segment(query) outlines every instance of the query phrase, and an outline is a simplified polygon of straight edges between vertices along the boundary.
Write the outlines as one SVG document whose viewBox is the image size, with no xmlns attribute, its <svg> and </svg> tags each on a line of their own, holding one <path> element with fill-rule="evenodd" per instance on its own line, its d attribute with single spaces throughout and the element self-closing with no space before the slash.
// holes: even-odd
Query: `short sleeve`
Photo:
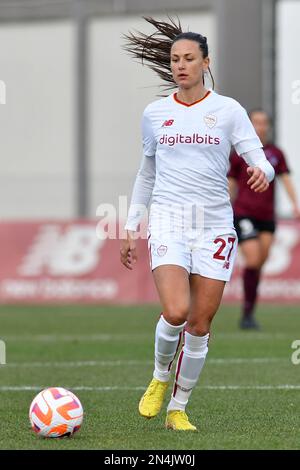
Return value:
<svg viewBox="0 0 300 470">
<path fill-rule="evenodd" d="M 243 162 L 236 152 L 233 151 L 230 156 L 230 160 L 229 161 L 230 165 L 227 177 L 229 177 L 237 179 L 239 175 L 241 166 L 241 162 Z"/>
<path fill-rule="evenodd" d="M 257 135 L 253 126 L 249 118 L 245 109 L 238 103 L 236 103 L 236 106 L 233 111 L 233 117 L 231 137 L 231 142 L 235 149 L 238 155 L 263 147 L 262 143 Z"/>
<path fill-rule="evenodd" d="M 143 114 L 142 121 L 142 131 L 143 151 L 144 155 L 150 157 L 155 156 L 156 150 L 156 145 L 157 145 L 150 118 L 145 110 Z"/>
<path fill-rule="evenodd" d="M 285 157 L 283 153 L 280 149 L 277 148 L 278 155 L 279 159 L 278 164 L 275 169 L 276 173 L 278 175 L 286 173 L 290 173 L 290 169 L 289 168 Z"/>
</svg>

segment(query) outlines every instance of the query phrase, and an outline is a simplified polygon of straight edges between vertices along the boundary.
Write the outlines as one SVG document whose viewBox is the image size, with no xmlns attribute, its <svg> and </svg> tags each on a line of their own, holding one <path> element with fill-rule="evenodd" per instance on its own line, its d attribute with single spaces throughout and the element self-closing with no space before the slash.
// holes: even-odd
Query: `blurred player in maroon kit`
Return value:
<svg viewBox="0 0 300 470">
<path fill-rule="evenodd" d="M 231 167 L 228 174 L 230 195 L 233 201 L 234 217 L 234 223 L 238 236 L 240 247 L 245 263 L 243 274 L 243 281 L 244 295 L 242 316 L 239 325 L 243 329 L 260 329 L 254 315 L 261 270 L 268 256 L 273 240 L 276 226 L 275 205 L 275 190 L 274 179 L 270 184 L 268 190 L 263 193 L 253 193 L 247 184 L 249 177 L 246 163 L 233 151 L 230 160 Z M 292 204 L 294 218 L 300 218 L 300 211 L 295 190 L 289 174 L 289 169 L 282 151 L 269 141 L 270 120 L 266 112 L 262 110 L 255 110 L 250 113 L 250 118 L 258 136 L 261 140 L 266 157 L 275 169 L 275 175 L 279 176 Z"/>
</svg>

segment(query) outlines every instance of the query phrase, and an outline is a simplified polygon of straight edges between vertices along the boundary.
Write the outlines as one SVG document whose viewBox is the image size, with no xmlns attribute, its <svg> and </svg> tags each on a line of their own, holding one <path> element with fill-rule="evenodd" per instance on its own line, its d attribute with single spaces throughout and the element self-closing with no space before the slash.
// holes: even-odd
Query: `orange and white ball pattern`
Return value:
<svg viewBox="0 0 300 470">
<path fill-rule="evenodd" d="M 45 437 L 59 437 L 70 436 L 80 429 L 83 419 L 83 408 L 77 396 L 70 391 L 60 387 L 52 387 L 41 391 L 32 401 L 29 412 L 29 417 L 33 431 L 39 435 Z"/>
</svg>

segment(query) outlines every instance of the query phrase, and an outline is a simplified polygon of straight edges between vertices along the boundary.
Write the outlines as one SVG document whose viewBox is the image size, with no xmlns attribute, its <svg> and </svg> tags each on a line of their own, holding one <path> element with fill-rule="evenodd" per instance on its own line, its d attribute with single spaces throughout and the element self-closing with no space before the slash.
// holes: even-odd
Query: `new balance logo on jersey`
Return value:
<svg viewBox="0 0 300 470">
<path fill-rule="evenodd" d="M 169 119 L 171 120 L 165 120 L 161 127 L 169 127 L 173 125 L 174 121 L 174 119 Z"/>
<path fill-rule="evenodd" d="M 202 144 L 219 145 L 221 140 L 217 137 L 212 137 L 209 135 L 205 134 L 204 136 L 197 133 L 192 134 L 194 135 L 190 135 L 184 136 L 186 135 L 177 134 L 174 136 L 170 136 L 166 134 L 162 135 L 162 136 L 159 141 L 160 144 L 166 144 L 169 146 L 173 146 L 176 144 Z"/>
</svg>

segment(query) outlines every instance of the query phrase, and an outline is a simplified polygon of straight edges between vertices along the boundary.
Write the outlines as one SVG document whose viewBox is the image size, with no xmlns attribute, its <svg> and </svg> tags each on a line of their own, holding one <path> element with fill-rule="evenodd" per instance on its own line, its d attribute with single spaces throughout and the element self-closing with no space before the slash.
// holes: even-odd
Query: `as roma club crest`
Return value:
<svg viewBox="0 0 300 470">
<path fill-rule="evenodd" d="M 168 247 L 164 245 L 160 245 L 157 249 L 157 254 L 161 257 L 165 255 L 167 253 Z"/>
<path fill-rule="evenodd" d="M 204 121 L 206 125 L 210 128 L 212 128 L 216 125 L 217 121 L 217 117 L 211 114 L 204 116 Z"/>
</svg>

